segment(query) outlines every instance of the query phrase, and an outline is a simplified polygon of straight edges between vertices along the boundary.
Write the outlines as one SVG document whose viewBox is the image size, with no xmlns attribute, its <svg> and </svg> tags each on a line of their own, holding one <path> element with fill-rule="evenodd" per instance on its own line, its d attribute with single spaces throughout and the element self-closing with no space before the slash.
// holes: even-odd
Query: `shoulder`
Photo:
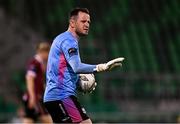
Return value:
<svg viewBox="0 0 180 124">
<path fill-rule="evenodd" d="M 39 66 L 40 65 L 40 61 L 39 63 L 35 58 L 31 58 L 33 59 L 30 59 L 28 65 L 30 66 L 34 65 L 32 66 Z"/>
<path fill-rule="evenodd" d="M 64 32 L 58 35 L 54 40 L 54 42 L 56 42 L 57 44 L 57 42 L 61 44 L 63 43 L 68 44 L 77 44 L 76 40 L 74 38 L 70 33 L 66 31 L 67 32 Z"/>
</svg>

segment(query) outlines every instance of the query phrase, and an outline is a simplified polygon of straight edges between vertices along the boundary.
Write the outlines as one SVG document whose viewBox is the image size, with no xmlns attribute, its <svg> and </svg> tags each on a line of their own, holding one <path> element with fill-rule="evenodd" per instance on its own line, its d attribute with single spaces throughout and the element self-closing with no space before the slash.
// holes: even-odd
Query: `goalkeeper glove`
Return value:
<svg viewBox="0 0 180 124">
<path fill-rule="evenodd" d="M 90 89 L 87 83 L 84 84 L 84 89 L 83 89 L 80 87 L 78 87 L 78 90 L 84 94 L 88 93 L 92 93 L 95 89 L 97 85 L 97 82 L 95 82 Z"/>
<path fill-rule="evenodd" d="M 122 66 L 121 62 L 125 59 L 123 57 L 119 57 L 119 58 L 114 59 L 108 62 L 103 64 L 99 64 L 97 65 L 95 70 L 98 72 L 106 71 L 110 70 L 115 67 L 118 66 Z"/>
<path fill-rule="evenodd" d="M 84 90 L 80 91 L 83 92 L 84 94 L 88 93 L 92 93 L 95 89 L 97 85 L 96 81 L 91 87 L 90 89 L 88 85 L 88 84 L 85 83 L 84 86 Z"/>
<path fill-rule="evenodd" d="M 92 86 L 88 92 L 88 93 L 92 93 L 95 89 L 97 85 L 97 82 L 95 82 L 93 86 Z"/>
</svg>

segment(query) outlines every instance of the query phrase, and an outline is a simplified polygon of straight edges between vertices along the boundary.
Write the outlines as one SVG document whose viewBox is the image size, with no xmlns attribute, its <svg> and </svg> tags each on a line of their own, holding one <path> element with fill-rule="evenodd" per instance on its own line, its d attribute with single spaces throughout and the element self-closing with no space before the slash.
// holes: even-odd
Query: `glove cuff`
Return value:
<svg viewBox="0 0 180 124">
<path fill-rule="evenodd" d="M 97 66 L 96 64 L 96 69 L 94 69 L 98 72 L 105 71 L 106 69 L 106 64 L 98 64 Z"/>
</svg>

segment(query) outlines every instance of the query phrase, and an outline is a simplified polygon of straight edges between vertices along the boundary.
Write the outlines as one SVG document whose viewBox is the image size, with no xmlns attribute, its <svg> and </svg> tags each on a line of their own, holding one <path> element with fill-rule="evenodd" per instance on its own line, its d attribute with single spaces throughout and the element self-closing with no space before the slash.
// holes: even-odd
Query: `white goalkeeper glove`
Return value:
<svg viewBox="0 0 180 124">
<path fill-rule="evenodd" d="M 97 85 L 97 82 L 96 82 L 91 86 L 93 87 L 89 88 L 88 84 L 84 84 L 85 89 L 86 90 L 82 91 L 84 94 L 88 93 L 92 93 L 95 89 Z"/>
<path fill-rule="evenodd" d="M 94 69 L 98 72 L 106 71 L 110 70 L 115 67 L 118 66 L 122 66 L 121 62 L 125 59 L 123 57 L 119 57 L 119 58 L 114 59 L 106 63 L 102 64 L 100 64 L 96 65 L 96 69 Z"/>
</svg>

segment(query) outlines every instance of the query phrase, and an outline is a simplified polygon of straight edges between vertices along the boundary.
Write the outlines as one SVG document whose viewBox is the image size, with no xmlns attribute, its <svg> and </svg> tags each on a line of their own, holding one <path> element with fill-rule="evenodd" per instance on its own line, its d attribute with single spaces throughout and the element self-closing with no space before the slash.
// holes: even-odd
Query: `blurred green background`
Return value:
<svg viewBox="0 0 180 124">
<path fill-rule="evenodd" d="M 126 57 L 122 68 L 117 68 L 110 72 L 96 74 L 96 78 L 98 85 L 94 93 L 87 95 L 79 94 L 80 101 L 84 106 L 94 122 L 177 122 L 180 114 L 180 48 L 180 0 L 112 0 L 95 0 L 97 1 L 89 0 L 0 0 L 0 79 L 0 122 L 9 122 L 16 117 L 21 116 L 22 110 L 21 96 L 25 87 L 24 78 L 27 60 L 34 55 L 34 46 L 40 41 L 47 41 L 52 42 L 54 37 L 67 29 L 68 23 L 68 14 L 70 10 L 75 7 L 85 7 L 89 9 L 91 17 L 91 28 L 88 36 L 81 39 L 80 46 L 81 57 L 84 62 L 94 64 L 101 63 L 120 56 Z"/>
</svg>

